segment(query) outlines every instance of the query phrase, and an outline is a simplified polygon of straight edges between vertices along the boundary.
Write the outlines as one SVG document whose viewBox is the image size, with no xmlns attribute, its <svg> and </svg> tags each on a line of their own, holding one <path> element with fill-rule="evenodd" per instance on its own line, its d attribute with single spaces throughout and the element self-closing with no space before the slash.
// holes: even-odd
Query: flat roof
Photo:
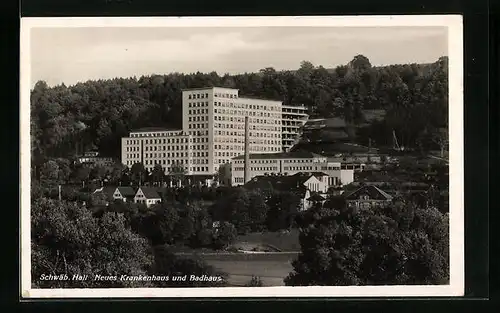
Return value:
<svg viewBox="0 0 500 313">
<path fill-rule="evenodd" d="M 283 159 L 288 158 L 292 159 L 297 158 L 326 158 L 325 156 L 318 154 L 310 152 L 304 151 L 298 151 L 294 152 L 272 153 L 250 154 L 249 157 L 251 159 Z M 246 155 L 241 155 L 239 156 L 232 158 L 236 160 L 240 159 L 244 159 Z"/>
<path fill-rule="evenodd" d="M 190 88 L 185 88 L 180 90 L 183 91 L 190 91 L 201 90 L 205 90 L 217 88 L 222 89 L 234 90 L 238 91 L 240 89 L 226 87 L 214 86 L 211 86 L 209 87 Z"/>
<path fill-rule="evenodd" d="M 158 127 L 144 127 L 142 128 L 141 128 L 129 131 L 132 133 L 137 132 L 145 132 L 162 131 L 181 132 L 182 132 L 182 129 L 173 129 Z"/>
</svg>

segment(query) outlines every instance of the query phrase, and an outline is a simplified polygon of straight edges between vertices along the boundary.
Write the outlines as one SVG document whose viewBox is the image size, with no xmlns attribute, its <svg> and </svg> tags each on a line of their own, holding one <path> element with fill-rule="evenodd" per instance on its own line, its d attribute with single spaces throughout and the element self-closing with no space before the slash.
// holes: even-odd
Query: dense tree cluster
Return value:
<svg viewBox="0 0 500 313">
<path fill-rule="evenodd" d="M 172 244 L 177 243 L 193 246 L 209 246 L 222 247 L 235 240 L 236 230 L 223 230 L 222 235 L 214 233 L 207 211 L 193 205 L 180 207 L 159 205 L 149 209 L 142 205 L 118 201 L 107 206 L 102 203 L 103 199 L 94 199 L 97 194 L 91 194 L 91 199 L 86 206 L 81 201 L 52 199 L 43 195 L 39 190 L 44 188 L 34 181 L 32 192 L 31 217 L 31 258 L 33 286 L 37 288 L 112 288 L 117 287 L 218 286 L 223 285 L 225 281 L 206 282 L 189 280 L 181 282 L 121 280 L 120 276 L 162 275 L 166 276 L 201 275 L 224 277 L 225 273 L 220 273 L 200 260 L 195 260 L 177 257 L 171 252 Z M 94 280 L 95 274 L 103 277 L 118 276 L 117 280 Z M 49 275 L 59 277 L 66 274 L 67 280 L 44 279 Z M 72 280 L 74 274 L 89 277 L 84 280 Z"/>
<path fill-rule="evenodd" d="M 334 285 L 445 284 L 449 283 L 449 223 L 448 216 L 431 207 L 423 208 L 397 202 L 385 209 L 359 209 L 348 206 L 344 199 L 333 197 L 323 204 L 312 208 L 302 216 L 300 240 L 302 249 L 297 260 L 293 262 L 294 270 L 285 280 L 286 285 Z"/>
<path fill-rule="evenodd" d="M 55 157 L 79 152 L 88 147 L 96 147 L 105 155 L 119 158 L 121 137 L 126 136 L 131 129 L 149 126 L 180 128 L 182 112 L 181 89 L 215 86 L 238 88 L 242 96 L 260 97 L 279 100 L 288 105 L 305 105 L 312 117 L 343 116 L 350 124 L 357 125 L 364 122 L 363 109 L 378 109 L 386 111 L 386 119 L 359 132 L 359 140 L 365 142 L 369 134 L 373 141 L 381 145 L 388 144 L 393 129 L 397 134 L 403 146 L 411 146 L 415 143 L 442 142 L 439 130 L 447 127 L 448 98 L 447 84 L 448 80 L 448 60 L 446 56 L 431 64 L 416 64 L 373 67 L 365 56 L 358 55 L 347 65 L 329 69 L 303 61 L 297 71 L 277 71 L 272 68 L 266 68 L 257 73 L 221 76 L 216 73 L 171 74 L 89 81 L 71 86 L 61 85 L 50 87 L 43 81 L 38 82 L 31 92 L 31 139 L 33 156 L 36 161 L 42 156 Z"/>
</svg>

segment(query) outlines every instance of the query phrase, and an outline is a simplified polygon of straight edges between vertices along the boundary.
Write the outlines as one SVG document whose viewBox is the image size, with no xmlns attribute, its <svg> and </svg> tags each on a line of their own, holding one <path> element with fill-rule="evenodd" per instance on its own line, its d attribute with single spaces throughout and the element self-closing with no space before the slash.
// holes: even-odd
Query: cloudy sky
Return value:
<svg viewBox="0 0 500 313">
<path fill-rule="evenodd" d="M 154 28 L 95 28 L 84 27 L 80 28 L 31 28 L 31 80 L 33 85 L 39 80 L 45 80 L 50 86 L 62 83 L 70 85 L 91 79 L 126 77 L 175 72 L 190 73 L 198 71 L 203 72 L 234 73 L 253 72 L 266 67 L 273 67 L 278 70 L 285 69 L 296 69 L 302 60 L 307 60 L 315 64 L 329 68 L 348 63 L 356 54 L 363 54 L 375 65 L 434 62 L 441 56 L 447 55 L 447 30 L 443 27 L 373 27 L 369 28 L 351 27 L 260 27 L 238 28 L 233 27 L 203 28 L 172 27 Z"/>
</svg>

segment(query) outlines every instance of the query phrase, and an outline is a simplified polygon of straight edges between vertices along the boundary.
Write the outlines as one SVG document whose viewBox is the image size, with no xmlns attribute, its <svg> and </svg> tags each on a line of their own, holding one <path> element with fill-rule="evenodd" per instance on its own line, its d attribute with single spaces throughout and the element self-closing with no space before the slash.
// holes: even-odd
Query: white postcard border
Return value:
<svg viewBox="0 0 500 313">
<path fill-rule="evenodd" d="M 120 298 L 141 297 L 165 298 L 174 297 L 188 298 L 215 297 L 397 297 L 417 297 L 460 296 L 464 294 L 464 216 L 463 121 L 463 28 L 461 15 L 398 15 L 396 16 L 347 16 L 269 17 L 116 17 L 96 18 L 92 17 L 42 18 L 21 18 L 20 55 L 20 141 L 21 166 L 20 170 L 21 186 L 21 297 L 28 298 L 100 298 L 116 297 Z M 264 27 L 266 26 L 338 27 L 444 26 L 448 28 L 449 90 L 449 159 L 450 191 L 449 195 L 450 213 L 450 284 L 439 286 L 335 286 L 234 288 L 230 287 L 214 288 L 134 288 L 98 289 L 31 289 L 31 280 L 30 191 L 31 180 L 30 147 L 30 89 L 31 85 L 30 54 L 30 29 L 36 27 Z"/>
</svg>

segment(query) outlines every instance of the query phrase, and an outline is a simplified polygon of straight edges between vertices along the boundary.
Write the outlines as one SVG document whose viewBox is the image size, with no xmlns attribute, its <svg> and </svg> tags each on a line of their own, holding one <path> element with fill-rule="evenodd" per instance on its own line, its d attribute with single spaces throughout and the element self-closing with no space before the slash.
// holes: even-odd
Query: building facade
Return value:
<svg viewBox="0 0 500 313">
<path fill-rule="evenodd" d="M 152 170 L 156 164 L 161 164 L 167 174 L 170 167 L 174 165 L 184 167 L 186 175 L 212 175 L 218 172 L 219 166 L 230 163 L 233 158 L 244 154 L 245 124 L 245 117 L 249 117 L 250 128 L 249 132 L 250 152 L 263 154 L 283 152 L 284 146 L 290 146 L 294 135 L 307 117 L 304 107 L 285 108 L 285 120 L 281 101 L 275 101 L 240 97 L 237 89 L 210 87 L 182 90 L 182 130 L 170 130 L 154 128 L 149 128 L 132 131 L 128 137 L 122 138 L 122 163 L 130 168 L 135 163 L 142 163 L 147 170 Z M 284 128 L 287 134 L 283 136 Z"/>
<path fill-rule="evenodd" d="M 325 178 L 325 182 L 329 187 L 342 185 L 346 185 L 354 181 L 354 170 L 341 167 L 341 163 L 335 162 L 328 162 L 327 157 L 308 152 L 292 152 L 288 153 L 266 154 L 250 154 L 250 177 L 270 175 L 294 175 L 298 173 L 317 173 L 321 172 Z M 244 156 L 239 156 L 234 158 L 231 164 L 231 185 L 235 186 L 244 184 Z"/>
<path fill-rule="evenodd" d="M 282 143 L 284 152 L 288 152 L 295 144 L 299 142 L 302 133 L 303 127 L 306 123 L 308 119 L 307 109 L 303 106 L 290 106 L 282 105 Z"/>
<path fill-rule="evenodd" d="M 92 167 L 95 166 L 107 166 L 111 165 L 115 162 L 112 158 L 108 157 L 103 157 L 99 155 L 99 152 L 95 151 L 88 151 L 84 153 L 84 154 L 77 157 L 77 162 L 86 166 Z"/>
</svg>

